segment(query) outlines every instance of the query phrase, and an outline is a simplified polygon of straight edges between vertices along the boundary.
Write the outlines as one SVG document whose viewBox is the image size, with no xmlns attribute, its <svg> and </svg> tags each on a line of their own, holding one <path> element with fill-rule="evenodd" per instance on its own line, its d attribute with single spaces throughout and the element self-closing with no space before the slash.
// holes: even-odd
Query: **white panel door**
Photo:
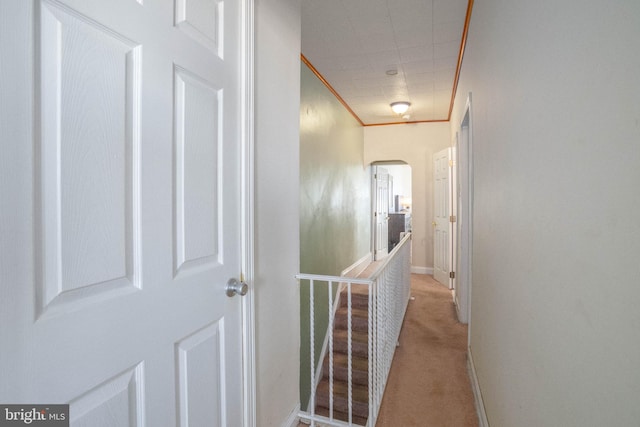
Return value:
<svg viewBox="0 0 640 427">
<path fill-rule="evenodd" d="M 0 187 L 2 196 L 0 242 L 0 403 L 70 403 L 71 426 L 243 426 L 241 298 L 225 296 L 227 279 L 240 276 L 240 153 L 242 56 L 240 3 L 215 0 L 1 0 L 0 11 L 1 74 L 2 78 Z"/>
<path fill-rule="evenodd" d="M 433 222 L 434 238 L 434 278 L 441 283 L 450 287 L 450 268 L 451 264 L 450 235 L 450 171 L 451 149 L 447 148 L 439 152 L 434 155 L 434 218 Z"/>
<path fill-rule="evenodd" d="M 388 235 L 389 213 L 389 175 L 386 169 L 376 165 L 374 179 L 376 192 L 375 201 L 376 205 L 375 216 L 376 229 L 375 240 L 375 260 L 384 258 L 388 253 Z"/>
</svg>

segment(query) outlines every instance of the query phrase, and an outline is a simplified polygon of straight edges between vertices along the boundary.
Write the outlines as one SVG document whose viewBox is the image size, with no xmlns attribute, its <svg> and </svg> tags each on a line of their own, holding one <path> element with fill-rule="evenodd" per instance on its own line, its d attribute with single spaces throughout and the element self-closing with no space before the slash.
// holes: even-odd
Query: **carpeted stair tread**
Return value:
<svg viewBox="0 0 640 427">
<path fill-rule="evenodd" d="M 352 422 L 357 425 L 365 425 L 368 417 L 368 297 L 369 288 L 365 285 L 351 285 L 351 301 L 352 365 Z M 346 289 L 341 292 L 339 306 L 335 314 L 333 328 L 333 376 L 334 386 L 333 407 L 334 411 L 333 418 L 337 420 L 348 421 L 348 307 L 349 297 Z M 316 414 L 329 417 L 329 354 L 324 357 L 322 372 L 322 379 L 318 385 L 316 393 Z"/>
<path fill-rule="evenodd" d="M 352 288 L 351 301 L 352 299 L 352 307 L 357 308 L 367 309 L 368 305 L 368 289 L 365 285 L 364 290 L 357 289 L 354 285 Z M 340 297 L 340 307 L 348 307 L 348 293 L 346 289 L 341 292 Z"/>
<path fill-rule="evenodd" d="M 348 422 L 348 414 L 338 411 L 334 410 L 333 419 Z M 352 420 L 353 424 L 358 425 L 365 426 L 367 421 L 368 416 L 366 418 L 355 416 L 357 415 L 352 414 Z M 329 408 L 318 407 L 316 410 L 316 414 L 324 416 L 329 418 Z"/>
<path fill-rule="evenodd" d="M 354 330 L 368 332 L 368 310 L 366 309 L 353 307 L 352 310 L 352 329 Z M 334 320 L 334 324 L 336 329 L 348 329 L 348 307 L 342 305 L 336 312 Z"/>
<path fill-rule="evenodd" d="M 368 285 L 358 284 L 352 284 L 351 287 L 352 294 L 354 295 L 358 294 L 359 295 L 368 295 L 369 291 L 369 287 Z M 346 296 L 346 289 L 343 290 Z"/>
<path fill-rule="evenodd" d="M 352 414 L 364 418 L 368 417 L 368 387 L 354 384 L 352 387 Z M 348 413 L 348 387 L 347 383 L 340 381 L 335 381 L 333 389 L 333 405 L 334 411 L 339 411 L 344 413 Z M 316 397 L 316 408 L 320 407 L 329 408 L 330 399 L 329 398 L 330 393 L 329 382 L 323 379 L 318 386 Z"/>
<path fill-rule="evenodd" d="M 368 359 L 361 357 L 353 357 L 352 364 L 352 379 L 354 384 L 367 385 L 368 383 Z M 334 353 L 333 368 L 333 373 L 334 381 L 348 381 L 348 358 L 346 354 L 338 353 Z M 324 360 L 323 365 L 323 377 L 329 379 L 329 355 L 327 355 Z"/>
<path fill-rule="evenodd" d="M 352 356 L 368 357 L 368 332 L 352 331 Z M 339 353 L 348 354 L 348 331 L 338 329 L 334 330 L 333 339 L 334 343 L 333 347 L 334 349 L 334 353 Z"/>
</svg>

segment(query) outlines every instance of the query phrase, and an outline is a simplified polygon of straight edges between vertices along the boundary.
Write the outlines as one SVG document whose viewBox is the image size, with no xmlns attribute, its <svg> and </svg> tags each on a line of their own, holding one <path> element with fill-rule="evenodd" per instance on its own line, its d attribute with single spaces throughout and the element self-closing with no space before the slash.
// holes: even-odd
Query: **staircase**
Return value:
<svg viewBox="0 0 640 427">
<path fill-rule="evenodd" d="M 369 415 L 368 396 L 368 287 L 364 285 L 352 285 L 351 299 L 352 305 L 352 416 L 352 423 L 365 426 Z M 333 345 L 333 418 L 342 421 L 348 421 L 348 296 L 346 288 L 340 295 L 340 302 L 334 318 Z M 323 362 L 321 382 L 317 385 L 315 413 L 330 418 L 330 365 L 328 352 Z"/>
<path fill-rule="evenodd" d="M 410 244 L 411 236 L 409 232 L 386 258 L 362 272 L 359 277 L 318 275 L 301 273 L 296 275 L 299 286 L 308 289 L 309 307 L 309 355 L 316 355 L 315 341 L 316 309 L 322 305 L 316 304 L 315 295 L 329 295 L 328 311 L 321 313 L 324 326 L 328 315 L 333 320 L 331 328 L 323 339 L 323 352 L 330 352 L 317 363 L 315 357 L 310 358 L 309 383 L 318 385 L 310 390 L 312 406 L 297 413 L 303 422 L 318 423 L 325 426 L 344 427 L 349 418 L 349 376 L 351 376 L 351 425 L 375 426 L 410 294 Z M 351 354 L 351 375 L 349 375 L 348 348 L 349 323 L 352 337 Z M 338 284 L 346 285 L 347 289 L 339 291 L 339 301 L 331 296 Z M 349 298 L 351 301 L 351 321 L 349 322 Z M 330 357 L 334 366 L 330 370 Z M 373 336 L 368 336 L 369 330 L 373 331 Z M 369 350 L 373 356 L 369 359 Z M 351 290 L 351 298 L 347 290 Z"/>
</svg>

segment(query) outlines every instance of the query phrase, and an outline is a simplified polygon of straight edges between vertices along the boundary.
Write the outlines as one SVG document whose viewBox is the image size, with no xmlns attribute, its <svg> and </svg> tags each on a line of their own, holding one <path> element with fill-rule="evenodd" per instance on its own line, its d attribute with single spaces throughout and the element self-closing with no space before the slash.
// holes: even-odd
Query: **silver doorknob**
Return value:
<svg viewBox="0 0 640 427">
<path fill-rule="evenodd" d="M 228 297 L 232 297 L 237 294 L 241 296 L 246 295 L 248 291 L 248 287 L 247 283 L 238 280 L 234 278 L 228 280 L 226 287 L 226 294 Z"/>
</svg>

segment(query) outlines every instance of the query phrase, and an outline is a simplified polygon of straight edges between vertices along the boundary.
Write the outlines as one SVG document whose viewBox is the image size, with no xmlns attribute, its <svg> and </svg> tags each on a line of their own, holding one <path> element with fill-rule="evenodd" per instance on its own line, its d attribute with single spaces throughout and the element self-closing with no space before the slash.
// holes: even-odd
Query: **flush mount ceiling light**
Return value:
<svg viewBox="0 0 640 427">
<path fill-rule="evenodd" d="M 402 115 L 403 114 L 407 111 L 411 104 L 409 102 L 403 101 L 399 101 L 401 102 L 394 102 L 390 104 L 390 106 L 394 113 L 398 115 Z"/>
</svg>

